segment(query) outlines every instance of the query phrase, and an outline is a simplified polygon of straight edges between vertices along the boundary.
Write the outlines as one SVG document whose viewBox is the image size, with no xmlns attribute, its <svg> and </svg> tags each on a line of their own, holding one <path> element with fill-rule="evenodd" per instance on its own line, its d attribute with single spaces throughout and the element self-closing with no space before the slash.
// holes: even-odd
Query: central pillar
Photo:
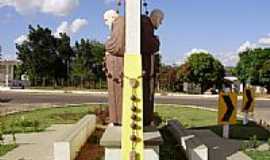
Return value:
<svg viewBox="0 0 270 160">
<path fill-rule="evenodd" d="M 143 160 L 144 158 L 143 151 L 144 153 L 143 127 L 143 92 L 142 67 L 141 46 L 141 0 L 125 0 L 125 44 L 124 67 L 124 81 L 123 94 L 122 125 L 121 148 L 121 156 L 122 160 Z M 132 86 L 132 81 L 137 83 L 136 87 Z M 136 120 L 130 118 L 135 115 L 137 117 Z M 135 110 L 131 108 L 137 108 Z"/>
</svg>

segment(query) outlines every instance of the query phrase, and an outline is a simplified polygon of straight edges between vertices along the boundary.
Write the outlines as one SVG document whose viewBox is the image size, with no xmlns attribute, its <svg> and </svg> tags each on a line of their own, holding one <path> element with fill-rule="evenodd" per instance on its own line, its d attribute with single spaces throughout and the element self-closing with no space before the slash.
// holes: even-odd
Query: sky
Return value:
<svg viewBox="0 0 270 160">
<path fill-rule="evenodd" d="M 234 66 L 238 60 L 238 52 L 242 51 L 248 48 L 267 47 L 270 45 L 270 12 L 269 8 L 270 4 L 270 0 L 171 0 L 148 0 L 148 7 L 150 11 L 156 8 L 163 10 L 165 14 L 165 18 L 161 27 L 157 30 L 156 34 L 160 37 L 161 43 L 160 53 L 162 54 L 162 62 L 168 64 L 180 64 L 184 62 L 187 56 L 194 52 L 202 51 L 211 53 L 226 66 Z M 105 25 L 103 19 L 104 12 L 109 9 L 115 9 L 117 3 L 113 0 L 0 0 L 0 44 L 2 47 L 2 52 L 3 58 L 16 59 L 16 52 L 15 43 L 19 43 L 27 38 L 28 28 L 29 23 L 35 27 L 38 23 L 43 27 L 49 27 L 55 36 L 60 32 L 65 32 L 71 36 L 72 43 L 83 38 L 87 38 L 104 42 L 109 33 L 108 29 Z"/>
</svg>

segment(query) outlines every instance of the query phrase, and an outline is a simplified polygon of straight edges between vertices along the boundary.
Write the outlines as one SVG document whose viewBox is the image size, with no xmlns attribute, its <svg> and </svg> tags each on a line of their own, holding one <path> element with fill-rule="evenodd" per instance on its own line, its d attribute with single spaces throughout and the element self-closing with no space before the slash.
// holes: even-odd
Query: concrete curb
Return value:
<svg viewBox="0 0 270 160">
<path fill-rule="evenodd" d="M 81 148 L 85 143 L 90 136 L 94 131 L 96 127 L 96 116 L 94 115 L 88 115 L 83 118 L 77 123 L 75 125 L 71 130 L 63 135 L 63 139 L 59 141 L 54 143 L 54 160 L 74 160 L 78 154 Z"/>
</svg>

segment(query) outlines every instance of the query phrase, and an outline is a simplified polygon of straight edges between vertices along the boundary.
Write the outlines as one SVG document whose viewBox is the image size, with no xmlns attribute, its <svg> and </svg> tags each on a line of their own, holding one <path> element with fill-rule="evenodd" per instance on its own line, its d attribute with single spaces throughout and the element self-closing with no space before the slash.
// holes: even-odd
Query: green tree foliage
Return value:
<svg viewBox="0 0 270 160">
<path fill-rule="evenodd" d="M 191 82 L 189 83 L 199 84 L 201 87 L 201 91 L 202 93 L 214 85 L 218 86 L 219 87 L 222 85 L 225 74 L 225 70 L 223 65 L 209 53 L 193 53 L 193 54 L 189 56 L 186 62 L 181 66 L 178 74 L 180 78 L 184 81 Z"/>
<path fill-rule="evenodd" d="M 96 41 L 92 41 L 83 39 L 82 38 L 80 42 L 76 42 L 74 47 L 71 46 L 71 41 L 69 36 L 64 33 L 60 33 L 58 38 L 54 36 L 49 28 L 44 28 L 39 25 L 35 28 L 30 25 L 29 28 L 29 34 L 27 35 L 28 39 L 21 44 L 16 44 L 18 59 L 22 62 L 17 71 L 19 78 L 21 74 L 27 74 L 30 80 L 32 85 L 42 85 L 46 86 L 51 85 L 57 86 L 70 85 L 72 80 L 79 81 L 82 85 L 85 80 L 91 80 L 96 81 L 100 80 L 104 81 L 105 77 L 102 69 L 102 65 L 104 54 L 104 45 Z"/>
<path fill-rule="evenodd" d="M 165 91 L 182 92 L 183 90 L 183 82 L 181 78 L 180 79 L 178 74 L 179 68 L 179 66 L 173 65 L 169 65 L 161 64 L 160 66 L 159 75 L 157 81 L 158 85 L 158 89 L 163 90 L 161 91 Z"/>
<path fill-rule="evenodd" d="M 60 38 L 57 39 L 57 52 L 59 56 L 59 57 L 62 61 L 63 65 L 62 71 L 65 71 L 62 73 L 64 77 L 66 82 L 68 81 L 70 73 L 71 65 L 72 58 L 74 57 L 74 53 L 70 43 L 70 37 L 65 34 L 67 33 L 60 33 Z"/>
<path fill-rule="evenodd" d="M 259 48 L 257 49 L 251 49 L 243 52 L 239 54 L 240 59 L 235 70 L 237 75 L 241 82 L 246 83 L 250 83 L 253 85 L 257 85 L 262 86 L 267 88 L 269 94 L 270 92 L 270 50 L 269 48 L 261 49 L 263 48 Z"/>
<path fill-rule="evenodd" d="M 81 39 L 80 43 L 78 42 L 75 43 L 75 58 L 72 64 L 72 76 L 76 79 L 80 78 L 81 87 L 82 85 L 84 80 L 93 80 L 96 82 L 99 80 L 105 80 L 105 75 L 103 71 L 102 72 L 102 67 L 103 59 L 105 51 L 104 45 L 96 41 L 92 41 L 83 39 Z"/>
<path fill-rule="evenodd" d="M 60 78 L 64 78 L 64 65 L 59 55 L 61 55 L 57 49 L 57 40 L 52 34 L 51 30 L 47 28 L 43 28 L 38 25 L 36 29 L 30 25 L 29 28 L 28 40 L 23 42 L 22 44 L 16 44 L 18 59 L 22 61 L 22 67 L 25 72 L 29 75 L 29 77 L 34 85 L 42 82 L 43 85 L 45 85 L 47 81 L 51 79 L 57 84 L 58 84 Z"/>
<path fill-rule="evenodd" d="M 106 79 L 104 71 L 102 70 L 103 68 L 103 61 L 104 61 L 103 59 L 105 55 L 105 48 L 104 44 L 101 43 L 97 41 L 92 41 L 90 42 L 91 46 L 91 51 L 94 57 L 94 63 L 93 61 L 92 71 L 95 76 L 94 75 L 94 79 L 97 83 L 98 80 L 100 82 L 105 80 Z"/>
</svg>

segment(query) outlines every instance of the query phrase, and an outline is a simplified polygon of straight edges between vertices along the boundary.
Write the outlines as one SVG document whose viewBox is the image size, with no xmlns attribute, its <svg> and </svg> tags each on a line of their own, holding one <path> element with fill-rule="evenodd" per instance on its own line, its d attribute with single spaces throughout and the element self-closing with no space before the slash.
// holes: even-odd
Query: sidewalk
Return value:
<svg viewBox="0 0 270 160">
<path fill-rule="evenodd" d="M 61 136 L 69 129 L 74 125 L 68 125 L 64 124 L 66 125 L 54 125 L 49 128 L 48 128 L 46 132 L 35 133 L 23 134 L 16 134 L 17 141 L 18 147 L 13 150 L 9 152 L 4 156 L 0 158 L 0 160 L 17 160 L 21 159 L 26 160 L 53 160 L 53 144 L 55 141 L 60 140 Z M 5 143 L 10 143 L 12 142 L 12 138 L 9 134 L 4 137 L 5 139 Z"/>
</svg>

